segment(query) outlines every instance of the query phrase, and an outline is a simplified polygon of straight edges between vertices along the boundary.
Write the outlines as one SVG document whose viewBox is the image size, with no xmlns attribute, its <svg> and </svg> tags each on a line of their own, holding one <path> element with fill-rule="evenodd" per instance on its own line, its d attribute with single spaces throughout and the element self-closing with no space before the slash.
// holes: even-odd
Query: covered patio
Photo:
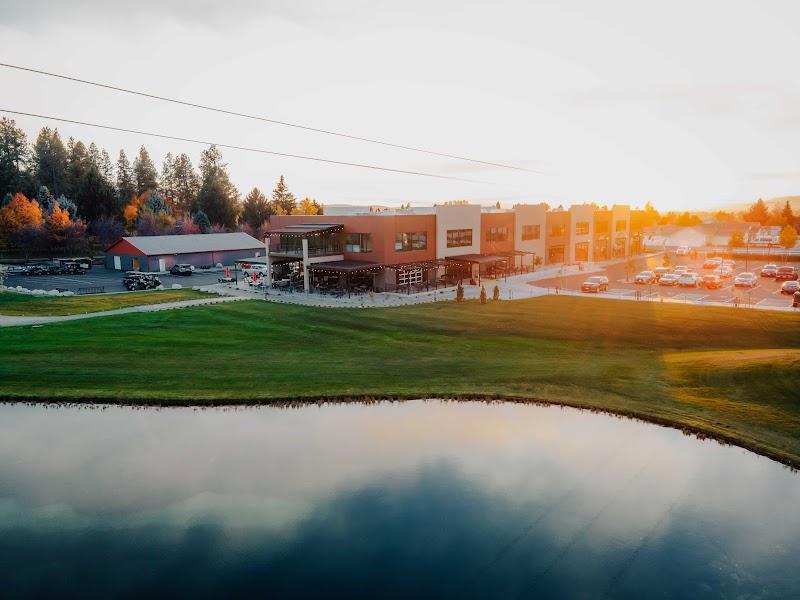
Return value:
<svg viewBox="0 0 800 600">
<path fill-rule="evenodd" d="M 505 257 L 508 261 L 506 269 L 509 274 L 517 274 L 535 271 L 535 266 L 536 252 L 517 250 L 505 252 L 499 252 L 498 255 Z M 530 264 L 526 266 L 525 261 L 526 256 L 530 256 Z"/>
<path fill-rule="evenodd" d="M 501 277 L 507 277 L 508 271 L 508 257 L 501 255 L 466 254 L 464 255 L 446 257 L 446 261 L 457 268 L 449 268 L 448 277 L 453 276 L 453 280 L 462 280 L 468 277 L 473 281 L 477 270 L 477 282 L 480 286 L 482 277 L 488 277 L 497 279 Z"/>
<path fill-rule="evenodd" d="M 375 290 L 375 278 L 384 268 L 383 264 L 366 261 L 350 260 L 339 260 L 326 262 L 313 263 L 308 266 L 311 289 L 322 294 L 343 295 L 362 294 Z"/>
<path fill-rule="evenodd" d="M 440 267 L 447 267 L 444 260 L 425 260 L 419 261 L 386 265 L 386 279 L 384 283 L 384 291 L 404 292 L 410 294 L 437 288 L 441 285 L 446 286 L 446 279 L 440 281 L 438 274 Z"/>
</svg>

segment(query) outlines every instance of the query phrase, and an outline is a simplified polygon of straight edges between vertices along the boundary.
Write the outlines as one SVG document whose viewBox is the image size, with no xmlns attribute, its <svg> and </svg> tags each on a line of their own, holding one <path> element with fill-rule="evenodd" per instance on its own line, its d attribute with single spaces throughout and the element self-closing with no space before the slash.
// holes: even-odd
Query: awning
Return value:
<svg viewBox="0 0 800 600">
<path fill-rule="evenodd" d="M 344 224 L 334 224 L 314 223 L 312 224 L 304 224 L 290 225 L 280 228 L 267 231 L 265 235 L 273 236 L 280 235 L 285 236 L 306 237 L 310 237 L 339 232 L 344 229 Z"/>
<path fill-rule="evenodd" d="M 508 257 L 497 255 L 467 254 L 463 255 L 457 256 L 448 256 L 445 260 L 449 261 L 469 263 L 485 264 L 489 264 L 497 262 L 505 262 Z"/>
<path fill-rule="evenodd" d="M 367 261 L 347 260 L 335 261 L 317 263 L 313 263 L 308 266 L 309 271 L 315 271 L 330 272 L 342 274 L 346 274 L 362 272 L 377 272 L 383 269 L 384 265 L 377 263 Z"/>
<path fill-rule="evenodd" d="M 411 262 L 386 265 L 386 268 L 397 270 L 404 270 L 429 269 L 436 268 L 443 265 L 443 261 L 435 260 L 431 260 L 413 261 Z"/>
</svg>

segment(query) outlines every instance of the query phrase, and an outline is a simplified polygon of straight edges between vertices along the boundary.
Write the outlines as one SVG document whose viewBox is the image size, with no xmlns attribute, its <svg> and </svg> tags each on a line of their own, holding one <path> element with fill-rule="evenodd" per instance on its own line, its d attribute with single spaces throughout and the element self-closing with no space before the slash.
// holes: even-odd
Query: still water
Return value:
<svg viewBox="0 0 800 600">
<path fill-rule="evenodd" d="M 800 476 L 763 457 L 652 425 L 567 409 L 521 405 L 419 401 L 390 404 L 224 409 L 83 409 L 0 405 L 0 597 L 145 597 L 175 595 L 195 597 L 345 597 L 752 598 L 800 598 Z"/>
</svg>

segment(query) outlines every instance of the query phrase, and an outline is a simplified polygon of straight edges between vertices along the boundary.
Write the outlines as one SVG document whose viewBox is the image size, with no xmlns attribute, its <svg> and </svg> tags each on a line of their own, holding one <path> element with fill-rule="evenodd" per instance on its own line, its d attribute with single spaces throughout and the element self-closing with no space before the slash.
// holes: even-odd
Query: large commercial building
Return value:
<svg viewBox="0 0 800 600">
<path fill-rule="evenodd" d="M 335 281 L 380 290 L 402 290 L 465 278 L 476 279 L 487 276 L 498 276 L 532 268 L 535 264 L 572 263 L 626 256 L 631 252 L 631 212 L 628 206 L 615 205 L 610 209 L 600 209 L 593 205 L 576 205 L 567 210 L 549 210 L 546 204 L 518 205 L 511 209 L 491 209 L 464 202 L 452 202 L 432 207 L 318 216 L 273 216 L 269 225 L 265 263 L 269 265 L 269 281 L 287 277 L 290 272 L 303 271 L 305 289 Z"/>
<path fill-rule="evenodd" d="M 141 271 L 146 272 L 164 272 L 176 264 L 189 264 L 196 267 L 213 266 L 217 264 L 230 265 L 239 259 L 264 253 L 264 244 L 246 233 L 232 233 L 147 236 L 130 236 L 122 238 L 107 248 L 105 252 L 105 265 L 108 269 Z"/>
</svg>

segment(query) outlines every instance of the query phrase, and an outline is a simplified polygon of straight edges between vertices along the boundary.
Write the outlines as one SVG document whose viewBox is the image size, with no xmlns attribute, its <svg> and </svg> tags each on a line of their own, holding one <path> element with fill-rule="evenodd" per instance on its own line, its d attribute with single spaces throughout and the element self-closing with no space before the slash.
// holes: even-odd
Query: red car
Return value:
<svg viewBox="0 0 800 600">
<path fill-rule="evenodd" d="M 782 266 L 777 269 L 775 276 L 776 280 L 798 280 L 798 275 L 796 267 L 790 266 Z"/>
</svg>

